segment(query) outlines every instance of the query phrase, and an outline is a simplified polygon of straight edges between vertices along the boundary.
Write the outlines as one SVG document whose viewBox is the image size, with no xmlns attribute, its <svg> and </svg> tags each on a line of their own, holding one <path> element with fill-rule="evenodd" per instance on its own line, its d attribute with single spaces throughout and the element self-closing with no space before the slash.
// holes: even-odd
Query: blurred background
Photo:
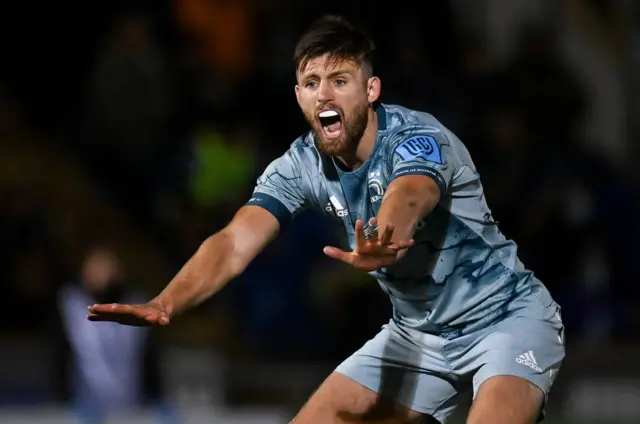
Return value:
<svg viewBox="0 0 640 424">
<path fill-rule="evenodd" d="M 85 319 L 88 303 L 144 301 L 159 292 L 207 236 L 221 228 L 251 195 L 257 175 L 308 128 L 294 99 L 293 47 L 300 33 L 321 14 L 338 12 L 369 29 L 378 45 L 377 73 L 383 80 L 382 100 L 430 112 L 456 133 L 468 147 L 483 178 L 488 201 L 505 234 L 519 243 L 521 259 L 540 277 L 563 308 L 569 355 L 548 405 L 551 424 L 640 423 L 640 296 L 634 295 L 640 277 L 638 211 L 640 108 L 640 1 L 634 0 L 465 0 L 409 2 L 351 1 L 220 0 L 62 1 L 5 2 L 0 9 L 0 294 L 0 423 L 286 423 L 332 368 L 374 335 L 390 316 L 390 304 L 373 280 L 322 258 L 322 246 L 342 242 L 339 231 L 315 213 L 305 213 L 239 277 L 215 298 L 161 331 L 90 324 Z"/>
</svg>

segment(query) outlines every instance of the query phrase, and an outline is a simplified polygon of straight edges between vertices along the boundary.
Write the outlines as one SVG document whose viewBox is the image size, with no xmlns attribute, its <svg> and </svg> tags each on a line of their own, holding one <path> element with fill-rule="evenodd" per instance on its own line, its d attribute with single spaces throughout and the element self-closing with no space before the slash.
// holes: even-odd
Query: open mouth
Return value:
<svg viewBox="0 0 640 424">
<path fill-rule="evenodd" d="M 326 138 L 330 139 L 334 139 L 338 137 L 341 133 L 342 127 L 341 117 L 338 111 L 334 110 L 322 110 L 318 116 L 322 130 Z"/>
</svg>

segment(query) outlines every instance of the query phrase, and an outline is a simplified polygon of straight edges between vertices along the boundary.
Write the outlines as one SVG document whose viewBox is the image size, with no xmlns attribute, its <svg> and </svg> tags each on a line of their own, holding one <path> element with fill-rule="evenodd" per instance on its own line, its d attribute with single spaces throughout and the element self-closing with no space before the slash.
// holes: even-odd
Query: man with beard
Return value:
<svg viewBox="0 0 640 424">
<path fill-rule="evenodd" d="M 299 40 L 295 54 L 297 84 L 295 90 L 298 103 L 313 130 L 297 139 L 283 156 L 273 162 L 258 181 L 253 196 L 224 229 L 207 239 L 161 294 L 144 305 L 96 305 L 89 307 L 91 321 L 113 321 L 131 325 L 168 324 L 171 318 L 211 296 L 242 271 L 292 217 L 306 207 L 322 211 L 344 225 L 352 252 L 326 246 L 325 253 L 375 277 L 394 305 L 394 314 L 388 325 L 332 373 L 292 421 L 299 424 L 360 423 L 420 423 L 428 417 L 444 423 L 459 401 L 461 392 L 473 388 L 474 400 L 468 423 L 532 424 L 542 417 L 542 408 L 565 354 L 559 308 L 541 282 L 518 260 L 516 244 L 502 236 L 486 203 L 479 177 L 467 150 L 458 138 L 429 114 L 378 102 L 382 83 L 372 72 L 373 43 L 359 30 L 341 18 L 325 17 L 314 24 Z"/>
</svg>

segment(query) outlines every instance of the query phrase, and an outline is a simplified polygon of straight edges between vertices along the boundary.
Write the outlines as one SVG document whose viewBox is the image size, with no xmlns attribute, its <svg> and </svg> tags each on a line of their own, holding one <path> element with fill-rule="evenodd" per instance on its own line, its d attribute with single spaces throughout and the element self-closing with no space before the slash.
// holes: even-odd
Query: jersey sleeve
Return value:
<svg viewBox="0 0 640 424">
<path fill-rule="evenodd" d="M 390 152 L 390 181 L 405 175 L 424 175 L 433 179 L 439 186 L 442 194 L 446 193 L 453 177 L 455 165 L 455 158 L 448 138 L 442 131 L 434 127 L 417 127 L 401 131 L 392 137 Z"/>
<path fill-rule="evenodd" d="M 252 196 L 245 205 L 253 205 L 262 207 L 271 213 L 279 222 L 282 227 L 290 221 L 292 217 L 303 209 L 305 204 L 305 197 L 302 182 L 301 171 L 297 162 L 290 151 L 279 158 L 275 160 L 269 165 L 258 179 Z"/>
</svg>

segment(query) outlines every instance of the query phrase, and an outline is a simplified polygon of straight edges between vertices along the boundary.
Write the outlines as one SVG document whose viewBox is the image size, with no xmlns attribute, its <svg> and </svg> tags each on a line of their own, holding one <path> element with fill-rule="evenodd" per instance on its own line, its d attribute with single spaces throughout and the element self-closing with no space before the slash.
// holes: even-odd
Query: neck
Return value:
<svg viewBox="0 0 640 424">
<path fill-rule="evenodd" d="M 371 155 L 375 145 L 378 129 L 378 119 L 376 111 L 372 108 L 369 108 L 367 125 L 355 149 L 350 153 L 338 156 L 337 159 L 346 167 L 350 169 L 358 169 Z"/>
</svg>

